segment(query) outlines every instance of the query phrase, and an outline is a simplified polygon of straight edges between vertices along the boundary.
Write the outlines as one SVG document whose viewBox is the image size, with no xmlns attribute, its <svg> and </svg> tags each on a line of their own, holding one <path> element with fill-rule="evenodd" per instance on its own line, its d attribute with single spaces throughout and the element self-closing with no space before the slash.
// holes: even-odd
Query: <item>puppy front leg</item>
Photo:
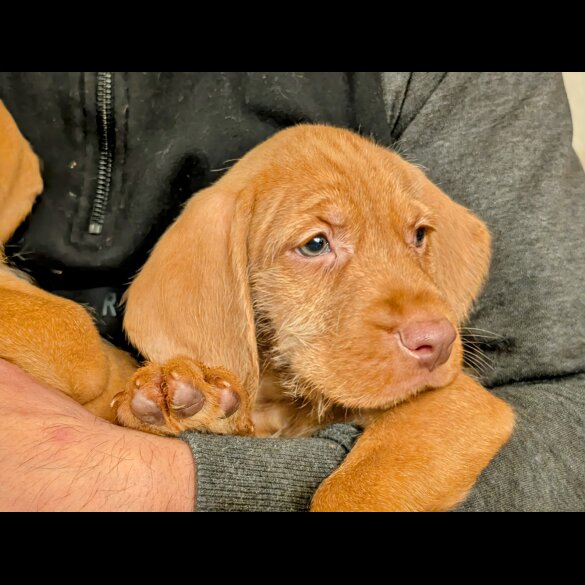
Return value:
<svg viewBox="0 0 585 585">
<path fill-rule="evenodd" d="M 467 376 L 460 374 L 453 383 L 443 388 L 426 392 L 382 414 L 368 426 L 343 464 L 320 487 L 316 493 L 311 506 L 311 511 L 445 511 L 453 508 L 463 500 L 481 472 L 510 437 L 514 423 L 514 414 L 510 406 L 490 393 Z"/>
</svg>

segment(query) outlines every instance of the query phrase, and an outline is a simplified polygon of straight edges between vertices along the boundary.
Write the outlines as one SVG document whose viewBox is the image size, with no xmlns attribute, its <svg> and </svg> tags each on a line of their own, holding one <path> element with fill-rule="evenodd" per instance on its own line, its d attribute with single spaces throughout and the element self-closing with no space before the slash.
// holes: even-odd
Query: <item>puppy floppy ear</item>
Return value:
<svg viewBox="0 0 585 585">
<path fill-rule="evenodd" d="M 488 272 L 491 254 L 491 238 L 486 225 L 467 209 L 453 201 L 426 177 L 421 198 L 423 203 L 433 210 L 435 229 L 431 236 L 431 256 L 435 282 L 445 296 L 449 304 L 454 311 L 459 322 L 466 318 L 473 302 L 478 295 Z"/>
<path fill-rule="evenodd" d="M 31 210 L 36 197 L 42 190 L 43 185 L 40 172 L 38 159 L 20 132 L 14 120 L 0 100 L 0 246 L 7 241 Z"/>
<path fill-rule="evenodd" d="M 237 375 L 246 389 L 254 393 L 258 382 L 258 360 L 254 318 L 248 280 L 247 240 L 253 200 L 214 186 L 195 195 L 176 221 L 159 240 L 150 257 L 127 291 L 124 326 L 129 339 L 149 360 L 161 362 L 183 354 L 211 366 L 224 366 Z"/>
</svg>

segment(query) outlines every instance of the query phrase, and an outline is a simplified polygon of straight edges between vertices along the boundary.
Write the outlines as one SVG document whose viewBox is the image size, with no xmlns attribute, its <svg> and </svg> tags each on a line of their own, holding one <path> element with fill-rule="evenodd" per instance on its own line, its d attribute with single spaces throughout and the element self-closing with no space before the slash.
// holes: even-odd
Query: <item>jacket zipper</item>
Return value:
<svg viewBox="0 0 585 585">
<path fill-rule="evenodd" d="M 106 213 L 106 209 L 110 195 L 112 169 L 115 143 L 113 107 L 113 85 L 111 72 L 98 72 L 97 76 L 96 91 L 96 111 L 99 145 L 99 157 L 96 189 L 91 212 L 88 229 L 89 234 L 98 235 L 102 233 Z"/>
</svg>

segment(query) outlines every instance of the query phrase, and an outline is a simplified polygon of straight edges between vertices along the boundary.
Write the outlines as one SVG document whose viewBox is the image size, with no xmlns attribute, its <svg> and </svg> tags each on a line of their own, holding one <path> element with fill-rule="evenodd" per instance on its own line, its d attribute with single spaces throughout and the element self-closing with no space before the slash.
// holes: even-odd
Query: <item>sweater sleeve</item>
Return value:
<svg viewBox="0 0 585 585">
<path fill-rule="evenodd" d="M 190 447 L 193 453 L 197 469 L 196 498 L 196 511 L 308 511 L 311 499 L 318 486 L 344 459 L 352 447 L 360 432 L 354 425 L 336 424 L 321 431 L 314 437 L 293 439 L 241 437 L 203 434 L 192 432 L 183 433 L 181 437 Z"/>
</svg>

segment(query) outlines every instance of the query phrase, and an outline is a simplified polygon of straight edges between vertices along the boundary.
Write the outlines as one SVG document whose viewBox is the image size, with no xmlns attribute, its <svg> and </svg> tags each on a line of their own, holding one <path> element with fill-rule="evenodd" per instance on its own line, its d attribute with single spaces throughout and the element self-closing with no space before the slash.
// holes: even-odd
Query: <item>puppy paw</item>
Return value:
<svg viewBox="0 0 585 585">
<path fill-rule="evenodd" d="M 186 430 L 196 430 L 224 434 L 252 434 L 253 428 L 249 413 L 248 398 L 235 376 L 223 368 L 211 368 L 185 357 L 179 357 L 168 361 L 162 365 L 151 363 L 137 370 L 124 391 L 115 396 L 112 404 L 117 410 L 117 420 L 122 425 L 160 435 L 176 435 Z"/>
</svg>

